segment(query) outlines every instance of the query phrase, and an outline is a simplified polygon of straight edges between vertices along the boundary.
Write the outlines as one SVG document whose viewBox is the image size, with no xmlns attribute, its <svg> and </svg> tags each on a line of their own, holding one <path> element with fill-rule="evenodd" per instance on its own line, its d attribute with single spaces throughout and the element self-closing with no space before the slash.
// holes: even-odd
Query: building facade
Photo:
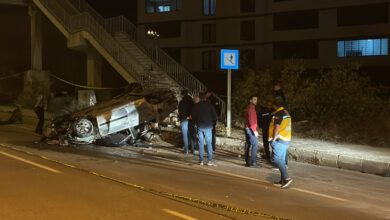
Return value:
<svg viewBox="0 0 390 220">
<path fill-rule="evenodd" d="M 220 49 L 240 49 L 240 67 L 259 67 L 293 57 L 305 59 L 309 68 L 324 68 L 352 61 L 358 61 L 363 67 L 383 75 L 381 77 L 390 78 L 390 58 L 388 50 L 388 41 L 390 34 L 389 14 L 390 0 L 240 0 L 138 0 L 138 26 L 140 34 L 147 36 L 148 30 L 159 35 L 152 39 L 170 55 L 192 72 L 214 72 L 219 70 L 220 63 L 219 58 Z"/>
</svg>

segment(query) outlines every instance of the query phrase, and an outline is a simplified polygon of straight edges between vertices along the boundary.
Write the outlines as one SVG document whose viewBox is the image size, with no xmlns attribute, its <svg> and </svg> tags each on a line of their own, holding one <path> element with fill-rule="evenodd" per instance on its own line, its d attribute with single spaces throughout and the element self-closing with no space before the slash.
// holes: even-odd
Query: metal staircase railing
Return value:
<svg viewBox="0 0 390 220">
<path fill-rule="evenodd" d="M 181 86 L 187 89 L 193 94 L 197 94 L 204 91 L 208 88 L 161 49 L 149 41 L 136 39 L 137 33 L 137 29 L 132 23 L 122 16 L 106 19 L 97 12 L 84 0 L 68 0 L 74 7 L 80 11 L 80 14 L 72 16 L 67 13 L 56 0 L 33 0 L 38 1 L 58 19 L 69 33 L 73 33 L 85 30 L 89 32 L 102 47 L 135 78 L 145 86 L 150 88 L 150 77 L 148 71 L 143 74 L 137 73 L 133 59 L 129 54 L 113 37 L 118 32 L 125 33 L 131 41 L 170 77 Z M 226 107 L 225 101 L 215 95 L 221 105 L 221 117 L 224 119 Z"/>
<path fill-rule="evenodd" d="M 139 74 L 134 67 L 135 65 L 132 61 L 132 59 L 125 49 L 113 38 L 111 34 L 106 31 L 102 26 L 98 24 L 96 20 L 88 13 L 81 13 L 77 15 L 71 16 L 54 0 L 34 0 L 40 2 L 46 9 L 52 13 L 69 33 L 75 33 L 81 31 L 88 31 L 103 48 L 127 71 L 142 84 L 148 87 L 149 77 L 145 74 Z"/>
<path fill-rule="evenodd" d="M 156 64 L 167 73 L 167 75 L 177 82 L 178 84 L 187 89 L 193 94 L 198 94 L 207 90 L 207 87 L 202 83 L 181 65 L 168 55 L 160 48 L 151 42 L 143 39 L 137 39 L 137 30 L 136 26 L 123 16 L 113 17 L 115 18 L 106 19 L 102 16 L 84 0 L 68 0 L 72 5 L 81 12 L 86 12 L 92 16 L 96 21 L 102 27 L 113 36 L 118 32 L 125 33 L 132 42 L 142 51 Z M 215 97 L 217 98 L 221 105 L 221 116 L 225 117 L 226 103 L 221 98 L 214 94 Z"/>
</svg>

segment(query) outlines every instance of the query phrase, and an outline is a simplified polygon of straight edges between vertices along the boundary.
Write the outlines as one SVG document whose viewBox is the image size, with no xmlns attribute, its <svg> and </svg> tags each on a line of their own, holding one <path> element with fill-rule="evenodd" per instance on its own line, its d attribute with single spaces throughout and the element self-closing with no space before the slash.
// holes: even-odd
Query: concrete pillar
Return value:
<svg viewBox="0 0 390 220">
<path fill-rule="evenodd" d="M 88 86 L 101 87 L 102 85 L 102 57 L 96 52 L 88 52 L 87 55 L 87 84 Z"/>
<path fill-rule="evenodd" d="M 42 23 L 43 15 L 35 5 L 31 4 L 30 3 L 28 12 L 30 16 L 31 30 L 30 29 L 31 46 L 31 70 L 26 71 L 24 81 L 24 90 L 19 99 L 21 104 L 24 106 L 28 106 L 32 107 L 35 103 L 36 98 L 36 94 L 41 91 L 47 94 L 49 93 L 51 83 L 50 82 L 50 75 L 48 71 L 43 71 L 42 59 Z"/>
<path fill-rule="evenodd" d="M 30 5 L 29 8 L 29 12 L 31 24 L 31 69 L 41 71 L 42 69 L 42 14 L 39 10 L 35 5 Z"/>
</svg>

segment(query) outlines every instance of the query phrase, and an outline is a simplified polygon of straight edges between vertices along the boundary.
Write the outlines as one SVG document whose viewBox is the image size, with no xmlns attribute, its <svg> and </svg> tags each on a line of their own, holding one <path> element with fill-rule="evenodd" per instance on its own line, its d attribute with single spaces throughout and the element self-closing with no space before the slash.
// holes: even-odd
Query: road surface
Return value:
<svg viewBox="0 0 390 220">
<path fill-rule="evenodd" d="M 122 148 L 109 148 L 92 146 L 78 147 L 69 147 L 49 146 L 35 143 L 39 138 L 31 132 L 32 128 L 26 125 L 11 125 L 0 127 L 0 219 L 270 219 L 274 218 L 297 219 L 390 219 L 390 178 L 343 170 L 291 162 L 289 166 L 289 172 L 294 181 L 291 188 L 283 191 L 271 184 L 279 178 L 279 173 L 271 170 L 268 166 L 256 169 L 244 167 L 242 159 L 228 152 L 217 152 L 216 159 L 217 167 L 198 166 L 196 155 L 181 155 L 178 148 L 157 147 L 150 150 L 130 147 Z M 247 215 L 234 212 L 235 207 L 244 212 L 254 212 Z"/>
</svg>

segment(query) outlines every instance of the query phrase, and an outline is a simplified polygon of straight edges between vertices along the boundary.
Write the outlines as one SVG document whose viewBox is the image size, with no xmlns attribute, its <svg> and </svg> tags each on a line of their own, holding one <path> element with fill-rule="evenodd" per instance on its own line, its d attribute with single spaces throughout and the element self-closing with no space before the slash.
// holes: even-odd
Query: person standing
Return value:
<svg viewBox="0 0 390 220">
<path fill-rule="evenodd" d="M 204 142 L 206 142 L 207 149 L 208 159 L 207 165 L 212 166 L 216 166 L 213 161 L 212 140 L 212 135 L 213 123 L 217 118 L 215 110 L 211 105 L 206 99 L 206 93 L 202 93 L 200 96 L 201 101 L 197 104 L 194 107 L 193 115 L 192 116 L 195 123 L 197 127 L 197 134 L 199 150 L 199 161 L 200 165 L 204 165 Z"/>
<path fill-rule="evenodd" d="M 258 115 L 259 119 L 258 120 L 260 126 L 262 130 L 263 147 L 265 152 L 265 154 L 263 158 L 267 160 L 269 162 L 271 162 L 270 148 L 268 139 L 269 137 L 269 126 L 271 122 L 273 114 L 273 107 L 271 102 L 267 102 L 266 106 L 262 108 Z"/>
<path fill-rule="evenodd" d="M 36 133 L 41 134 L 43 133 L 44 120 L 44 116 L 45 112 L 47 109 L 47 98 L 45 95 L 42 87 L 38 88 L 38 93 L 34 107 L 35 112 L 38 118 L 38 123 L 35 130 Z"/>
<path fill-rule="evenodd" d="M 197 128 L 195 122 L 193 118 L 194 106 L 200 102 L 199 96 L 197 96 L 195 95 L 192 100 L 193 102 L 192 106 L 190 110 L 190 114 L 188 126 L 189 137 L 189 141 L 191 145 L 191 153 L 194 153 L 195 149 L 195 147 L 197 144 Z"/>
<path fill-rule="evenodd" d="M 212 92 L 211 90 L 207 90 L 206 93 L 206 99 L 211 105 L 214 109 L 216 113 L 217 112 L 216 109 L 217 101 L 216 101 L 214 96 L 213 98 Z M 214 152 L 216 149 L 216 126 L 217 120 L 216 120 L 214 121 L 213 121 L 212 138 L 212 146 Z"/>
<path fill-rule="evenodd" d="M 182 90 L 181 93 L 181 101 L 180 101 L 178 106 L 179 118 L 182 132 L 184 147 L 183 152 L 188 155 L 188 148 L 190 137 L 190 135 L 188 131 L 189 118 L 193 103 L 192 98 L 188 95 L 188 91 L 186 90 Z"/>
<path fill-rule="evenodd" d="M 258 141 L 257 140 L 258 135 L 257 128 L 257 116 L 255 108 L 256 105 L 258 100 L 256 96 L 252 95 L 249 99 L 249 104 L 246 109 L 245 112 L 245 135 L 246 139 L 245 146 L 245 156 L 246 166 L 248 167 L 252 167 L 256 168 L 261 167 L 261 166 L 257 164 L 256 160 L 257 152 Z M 250 149 L 252 145 L 252 149 L 251 158 L 250 157 L 249 159 Z"/>
<path fill-rule="evenodd" d="M 282 100 L 282 106 L 286 109 L 288 109 L 286 98 L 284 93 L 279 83 L 278 83 L 274 85 L 274 93 L 275 97 L 280 97 Z M 286 166 L 288 166 L 288 153 L 287 152 L 286 157 L 285 162 L 286 160 Z M 277 167 L 272 168 L 277 170 Z"/>
<path fill-rule="evenodd" d="M 278 83 L 274 85 L 274 96 L 277 97 L 281 97 L 283 101 L 283 107 L 287 109 L 287 103 L 285 95 L 279 83 Z"/>
<path fill-rule="evenodd" d="M 273 161 L 278 168 L 281 174 L 281 180 L 277 184 L 283 189 L 288 187 L 292 183 L 293 179 L 288 176 L 286 165 L 286 155 L 289 147 L 291 143 L 291 117 L 289 113 L 283 106 L 283 101 L 282 97 L 276 97 L 273 103 L 273 107 L 275 110 L 274 115 L 271 121 L 269 129 L 269 141 L 271 141 L 271 146 L 273 150 Z"/>
</svg>

